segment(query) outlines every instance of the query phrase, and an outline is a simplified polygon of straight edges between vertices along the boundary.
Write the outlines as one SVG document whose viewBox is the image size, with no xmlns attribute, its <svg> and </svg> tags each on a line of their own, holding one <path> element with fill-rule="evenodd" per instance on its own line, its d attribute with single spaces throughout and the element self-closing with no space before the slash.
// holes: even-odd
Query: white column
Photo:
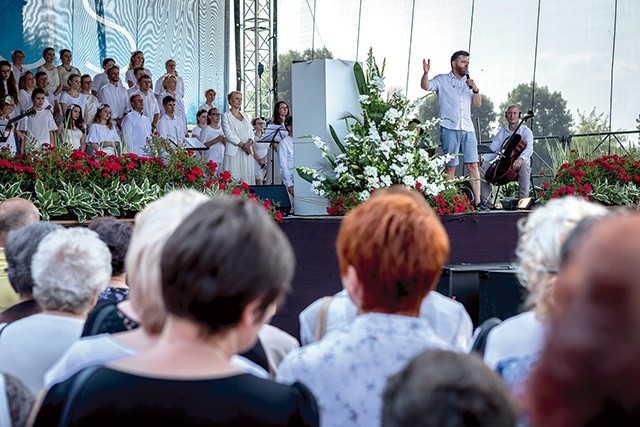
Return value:
<svg viewBox="0 0 640 427">
<path fill-rule="evenodd" d="M 322 162 L 321 152 L 313 143 L 312 139 L 300 137 L 307 135 L 317 136 L 329 144 L 331 153 L 339 153 L 330 134 L 329 125 L 332 125 L 341 140 L 347 132 L 344 116 L 348 113 L 361 117 L 359 96 L 353 71 L 354 62 L 329 59 L 323 59 L 296 63 L 292 64 L 292 99 L 294 146 L 294 165 L 309 167 L 318 170 Z M 295 183 L 294 212 L 297 215 L 326 215 L 327 199 L 312 192 L 310 184 L 294 173 Z"/>
</svg>

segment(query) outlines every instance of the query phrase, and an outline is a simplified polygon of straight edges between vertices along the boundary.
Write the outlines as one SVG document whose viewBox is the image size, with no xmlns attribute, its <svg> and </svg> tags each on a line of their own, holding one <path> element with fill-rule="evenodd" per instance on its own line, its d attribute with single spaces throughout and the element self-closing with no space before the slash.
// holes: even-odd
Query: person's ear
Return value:
<svg viewBox="0 0 640 427">
<path fill-rule="evenodd" d="M 349 265 L 345 274 L 341 276 L 343 286 L 347 291 L 351 299 L 358 308 L 360 308 L 362 302 L 363 296 L 363 288 L 362 284 L 359 279 L 357 272 L 353 266 Z"/>
</svg>

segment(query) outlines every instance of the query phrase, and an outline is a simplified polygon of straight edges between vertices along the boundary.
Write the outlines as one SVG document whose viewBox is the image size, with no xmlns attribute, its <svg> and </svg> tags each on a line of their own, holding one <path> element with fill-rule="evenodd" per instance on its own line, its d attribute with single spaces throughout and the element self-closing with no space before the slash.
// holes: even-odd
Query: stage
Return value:
<svg viewBox="0 0 640 427">
<path fill-rule="evenodd" d="M 504 271 L 509 272 L 517 240 L 517 222 L 528 215 L 529 211 L 490 211 L 466 214 L 444 215 L 442 221 L 450 238 L 451 248 L 450 257 L 437 288 L 444 293 L 449 292 L 468 307 L 474 323 L 495 311 L 479 313 L 483 310 L 479 305 L 478 285 L 485 272 Z M 298 315 L 305 307 L 316 299 L 340 291 L 341 285 L 334 245 L 341 219 L 340 217 L 308 217 L 293 216 L 284 218 L 280 225 L 290 240 L 295 252 L 297 263 L 291 291 L 284 305 L 275 316 L 271 323 L 298 337 L 299 333 Z M 454 284 L 459 276 L 466 284 L 461 287 Z"/>
</svg>

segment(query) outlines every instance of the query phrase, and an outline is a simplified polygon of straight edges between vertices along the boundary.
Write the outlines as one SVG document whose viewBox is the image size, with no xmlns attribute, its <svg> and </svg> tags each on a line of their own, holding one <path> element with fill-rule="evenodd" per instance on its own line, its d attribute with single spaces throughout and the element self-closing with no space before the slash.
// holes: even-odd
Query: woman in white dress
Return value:
<svg viewBox="0 0 640 427">
<path fill-rule="evenodd" d="M 37 68 L 37 71 L 42 71 L 46 73 L 48 78 L 48 82 L 47 89 L 49 93 L 53 93 L 56 98 L 57 99 L 62 90 L 62 80 L 60 75 L 60 71 L 54 64 L 55 59 L 56 57 L 54 48 L 48 47 L 43 50 L 43 59 L 45 60 L 45 64 L 42 65 Z"/>
<path fill-rule="evenodd" d="M 57 68 L 58 68 L 62 85 L 62 91 L 68 91 L 69 89 L 68 80 L 70 75 L 76 75 L 80 76 L 81 74 L 79 69 L 71 64 L 72 56 L 72 52 L 68 49 L 63 49 L 59 52 L 61 63 Z"/>
<path fill-rule="evenodd" d="M 223 169 L 230 172 L 233 179 L 237 181 L 243 181 L 250 185 L 254 185 L 255 181 L 254 160 L 253 156 L 254 144 L 254 134 L 249 117 L 241 110 L 243 95 L 237 91 L 231 91 L 228 96 L 228 101 L 231 109 L 222 116 L 222 128 L 226 139 Z"/>
<path fill-rule="evenodd" d="M 200 109 L 196 115 L 196 126 L 193 127 L 191 131 L 191 136 L 195 138 L 199 138 L 203 129 L 207 126 L 207 119 L 208 115 L 207 114 L 208 110 Z"/>
<path fill-rule="evenodd" d="M 85 96 L 80 93 L 81 83 L 81 76 L 73 74 L 68 77 L 67 82 L 69 89 L 61 94 L 59 102 L 61 108 L 62 114 L 66 117 L 67 108 L 71 105 L 77 105 L 81 108 L 83 119 L 86 118 L 86 104 L 87 100 Z"/>
<path fill-rule="evenodd" d="M 207 112 L 207 126 L 200 132 L 200 141 L 207 147 L 209 147 L 208 154 L 208 160 L 216 163 L 216 175 L 219 175 L 223 167 L 225 148 L 225 142 L 226 138 L 220 125 L 221 117 L 219 110 L 214 107 Z"/>
<path fill-rule="evenodd" d="M 139 67 L 145 68 L 145 74 L 152 78 L 152 75 L 149 69 L 144 66 L 145 59 L 143 51 L 136 51 L 131 54 L 129 66 L 125 76 L 125 78 L 128 88 L 132 88 L 137 84 L 137 80 L 135 76 L 134 70 Z"/>
<path fill-rule="evenodd" d="M 102 151 L 108 154 L 116 154 L 116 149 L 120 146 L 120 141 L 117 130 L 112 121 L 111 116 L 111 109 L 109 105 L 104 104 L 99 107 L 89 130 L 86 140 L 90 144 L 94 151 Z"/>
<path fill-rule="evenodd" d="M 63 143 L 77 150 L 85 151 L 86 147 L 85 128 L 84 121 L 82 115 L 82 110 L 80 106 L 72 104 L 67 108 L 61 134 Z"/>
</svg>

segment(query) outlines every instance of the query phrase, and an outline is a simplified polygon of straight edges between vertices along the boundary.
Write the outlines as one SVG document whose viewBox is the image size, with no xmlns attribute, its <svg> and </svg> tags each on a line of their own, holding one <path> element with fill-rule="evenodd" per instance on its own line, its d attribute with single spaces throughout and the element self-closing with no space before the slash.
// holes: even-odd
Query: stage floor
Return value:
<svg viewBox="0 0 640 427">
<path fill-rule="evenodd" d="M 299 337 L 298 314 L 309 304 L 318 298 L 335 293 L 341 289 L 340 279 L 335 249 L 335 242 L 341 218 L 324 216 L 314 217 L 291 216 L 284 219 L 279 225 L 291 241 L 297 261 L 291 292 L 288 296 L 285 304 L 271 322 L 294 336 Z M 528 215 L 529 211 L 489 211 L 476 213 L 442 216 L 442 222 L 449 236 L 451 249 L 448 266 L 494 263 L 511 263 L 514 258 L 514 252 L 517 240 L 517 222 Z"/>
</svg>

